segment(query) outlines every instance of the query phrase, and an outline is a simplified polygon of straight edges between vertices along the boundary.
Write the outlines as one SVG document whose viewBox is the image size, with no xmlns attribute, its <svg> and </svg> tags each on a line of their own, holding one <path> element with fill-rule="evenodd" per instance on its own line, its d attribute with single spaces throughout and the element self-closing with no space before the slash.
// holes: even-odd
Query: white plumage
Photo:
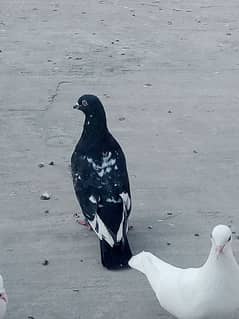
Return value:
<svg viewBox="0 0 239 319">
<path fill-rule="evenodd" d="M 129 265 L 134 268 L 145 274 L 151 285 L 162 307 L 179 319 L 239 319 L 239 267 L 234 257 L 231 246 L 231 238 L 232 236 L 230 228 L 224 225 L 218 225 L 213 230 L 211 237 L 212 245 L 210 253 L 206 262 L 202 267 L 183 269 L 173 266 L 165 262 L 148 252 L 142 252 L 130 259 Z"/>
</svg>

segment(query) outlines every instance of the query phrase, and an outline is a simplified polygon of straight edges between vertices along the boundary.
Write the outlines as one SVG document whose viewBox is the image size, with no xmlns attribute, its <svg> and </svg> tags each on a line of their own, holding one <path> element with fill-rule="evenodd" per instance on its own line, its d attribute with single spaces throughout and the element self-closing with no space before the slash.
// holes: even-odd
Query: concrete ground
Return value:
<svg viewBox="0 0 239 319">
<path fill-rule="evenodd" d="M 37 319 L 86 319 L 171 318 L 159 305 L 145 278 L 134 270 L 114 272 L 103 269 L 99 260 L 99 246 L 95 235 L 75 223 L 73 214 L 79 210 L 73 191 L 69 167 L 71 153 L 80 135 L 84 118 L 82 113 L 73 110 L 72 106 L 81 94 L 90 93 L 98 95 L 105 106 L 110 130 L 120 142 L 126 154 L 133 198 L 133 207 L 131 223 L 134 227 L 128 236 L 133 252 L 148 250 L 170 262 L 180 266 L 201 265 L 207 257 L 210 245 L 209 234 L 213 226 L 219 223 L 229 224 L 236 233 L 239 223 L 238 211 L 239 187 L 239 109 L 238 105 L 239 91 L 239 27 L 238 16 L 239 4 L 237 0 L 213 0 L 209 1 L 169 0 L 163 1 L 137 0 L 0 0 L 0 123 L 0 270 L 4 277 L 9 297 L 8 319 L 32 318 Z M 40 196 L 45 190 L 52 195 L 49 201 L 40 200 Z M 234 250 L 239 259 L 239 242 L 235 233 Z M 46 163 L 44 167 L 37 167 L 40 162 Z M 47 165 L 52 160 L 56 165 Z M 50 264 L 43 265 L 46 259 Z"/>
</svg>

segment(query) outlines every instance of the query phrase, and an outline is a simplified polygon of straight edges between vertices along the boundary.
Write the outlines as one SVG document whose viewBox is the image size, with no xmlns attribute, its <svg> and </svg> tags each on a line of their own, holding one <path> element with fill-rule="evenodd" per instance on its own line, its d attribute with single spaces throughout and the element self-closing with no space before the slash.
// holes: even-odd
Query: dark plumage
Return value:
<svg viewBox="0 0 239 319">
<path fill-rule="evenodd" d="M 92 95 L 83 95 L 78 101 L 74 108 L 83 111 L 85 115 L 85 119 L 83 131 L 80 139 L 76 146 L 71 158 L 71 165 L 73 181 L 75 192 L 83 213 L 86 219 L 89 223 L 100 239 L 101 257 L 103 266 L 112 269 L 122 268 L 128 266 L 128 261 L 132 256 L 126 235 L 128 228 L 128 219 L 131 209 L 131 202 L 130 189 L 125 157 L 121 147 L 108 130 L 106 120 L 105 112 L 103 106 L 98 98 Z"/>
</svg>

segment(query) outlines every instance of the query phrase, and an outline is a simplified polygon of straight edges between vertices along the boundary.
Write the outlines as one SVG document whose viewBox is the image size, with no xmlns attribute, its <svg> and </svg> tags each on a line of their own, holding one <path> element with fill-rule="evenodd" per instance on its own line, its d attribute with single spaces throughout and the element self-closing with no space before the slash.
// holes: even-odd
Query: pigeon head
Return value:
<svg viewBox="0 0 239 319">
<path fill-rule="evenodd" d="M 98 97 L 93 95 L 84 95 L 79 98 L 77 104 L 72 108 L 80 110 L 85 114 L 84 132 L 84 136 L 94 136 L 96 139 L 100 137 L 103 133 L 107 131 L 106 115 L 105 114 L 104 108 Z"/>
<path fill-rule="evenodd" d="M 212 243 L 215 249 L 216 255 L 219 256 L 219 255 L 224 253 L 225 252 L 229 249 L 231 249 L 231 247 L 232 233 L 229 227 L 225 225 L 218 225 L 216 226 L 215 226 L 212 232 L 211 237 Z"/>
<path fill-rule="evenodd" d="M 77 102 L 76 105 L 73 106 L 74 109 L 76 109 L 80 110 L 86 114 L 84 115 L 95 115 L 93 114 L 104 112 L 103 106 L 98 97 L 93 95 L 84 95 L 80 97 Z"/>
</svg>

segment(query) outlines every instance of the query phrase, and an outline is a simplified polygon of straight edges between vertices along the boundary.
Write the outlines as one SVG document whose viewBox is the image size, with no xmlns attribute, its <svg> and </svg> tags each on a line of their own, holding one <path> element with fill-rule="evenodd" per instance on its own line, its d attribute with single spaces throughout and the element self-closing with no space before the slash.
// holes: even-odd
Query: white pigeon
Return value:
<svg viewBox="0 0 239 319">
<path fill-rule="evenodd" d="M 5 315 L 7 308 L 8 298 L 5 290 L 2 276 L 0 274 L 0 319 L 3 319 Z"/>
<path fill-rule="evenodd" d="M 234 257 L 231 246 L 232 236 L 230 228 L 224 225 L 217 225 L 213 230 L 211 236 L 212 247 L 207 260 L 204 265 L 198 268 L 192 268 L 184 269 L 176 267 L 165 262 L 148 252 L 142 252 L 131 258 L 129 262 L 130 266 L 145 274 L 151 285 L 162 307 L 175 317 L 181 319 L 239 319 L 239 267 Z"/>
</svg>

